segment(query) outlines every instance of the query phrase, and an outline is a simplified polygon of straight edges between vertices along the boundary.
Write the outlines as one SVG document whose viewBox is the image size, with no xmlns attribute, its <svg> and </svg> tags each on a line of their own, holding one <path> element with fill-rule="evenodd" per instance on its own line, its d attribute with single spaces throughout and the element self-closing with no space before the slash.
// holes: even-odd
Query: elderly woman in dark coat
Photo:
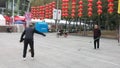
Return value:
<svg viewBox="0 0 120 68">
<path fill-rule="evenodd" d="M 99 48 L 99 43 L 101 34 L 101 30 L 99 29 L 98 25 L 95 25 L 94 28 L 94 32 L 93 30 L 94 34 L 93 32 L 94 36 L 94 49 L 96 49 L 96 43 L 97 45 L 98 50 Z"/>
</svg>

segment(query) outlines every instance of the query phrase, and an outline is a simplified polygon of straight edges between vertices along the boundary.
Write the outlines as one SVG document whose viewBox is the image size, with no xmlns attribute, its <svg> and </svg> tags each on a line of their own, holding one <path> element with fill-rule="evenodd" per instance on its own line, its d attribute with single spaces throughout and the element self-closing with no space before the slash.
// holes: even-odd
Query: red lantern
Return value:
<svg viewBox="0 0 120 68">
<path fill-rule="evenodd" d="M 100 5 L 103 3 L 99 0 L 98 0 L 97 4 Z"/>
<path fill-rule="evenodd" d="M 72 5 L 76 5 L 76 2 L 72 2 Z"/>
<path fill-rule="evenodd" d="M 83 1 L 81 0 L 79 2 L 79 4 L 83 4 Z"/>
<path fill-rule="evenodd" d="M 45 10 L 47 14 L 49 11 L 48 9 Z"/>
<path fill-rule="evenodd" d="M 92 12 L 88 12 L 88 15 L 89 17 L 92 16 Z"/>
<path fill-rule="evenodd" d="M 47 15 L 44 16 L 47 18 L 49 18 L 49 16 Z"/>
<path fill-rule="evenodd" d="M 109 8 L 108 11 L 110 14 L 114 11 L 113 8 Z"/>
<path fill-rule="evenodd" d="M 69 16 L 68 15 L 68 13 L 65 13 L 65 17 Z"/>
<path fill-rule="evenodd" d="M 102 6 L 100 5 L 97 6 L 98 9 L 102 9 Z"/>
<path fill-rule="evenodd" d="M 79 8 L 83 8 L 83 6 L 81 5 L 79 5 Z"/>
<path fill-rule="evenodd" d="M 65 15 L 65 13 L 62 13 L 63 18 Z"/>
<path fill-rule="evenodd" d="M 68 6 L 68 3 L 65 3 L 64 6 Z"/>
<path fill-rule="evenodd" d="M 92 0 L 88 0 L 89 3 L 92 3 L 94 1 Z"/>
<path fill-rule="evenodd" d="M 70 15 L 73 17 L 75 17 L 75 14 L 73 13 Z"/>
<path fill-rule="evenodd" d="M 68 9 L 68 6 L 63 7 L 67 9 Z"/>
<path fill-rule="evenodd" d="M 98 9 L 97 13 L 98 11 L 98 15 L 102 14 L 102 10 L 100 9 Z"/>
<path fill-rule="evenodd" d="M 92 12 L 92 8 L 90 7 L 89 6 L 88 11 Z"/>
<path fill-rule="evenodd" d="M 65 0 L 63 1 L 68 3 L 69 1 L 70 0 Z"/>
<path fill-rule="evenodd" d="M 55 8 L 55 6 L 56 2 L 52 2 L 52 7 Z"/>
<path fill-rule="evenodd" d="M 113 2 L 115 0 L 108 0 L 108 2 Z"/>
<path fill-rule="evenodd" d="M 81 17 L 82 15 L 82 13 L 79 13 L 78 16 Z"/>
<path fill-rule="evenodd" d="M 75 9 L 72 9 L 72 13 L 75 13 Z"/>
<path fill-rule="evenodd" d="M 110 2 L 108 5 L 108 7 L 113 7 L 114 5 L 114 4 Z"/>
<path fill-rule="evenodd" d="M 67 9 L 63 7 L 62 8 L 63 11 Z"/>
<path fill-rule="evenodd" d="M 68 13 L 68 10 L 63 11 L 66 13 Z"/>
<path fill-rule="evenodd" d="M 83 12 L 83 9 L 79 9 L 78 12 Z"/>
<path fill-rule="evenodd" d="M 90 3 L 89 2 L 88 7 L 91 7 L 92 5 L 92 3 Z"/>
<path fill-rule="evenodd" d="M 77 7 L 74 5 L 71 7 L 74 9 Z"/>
</svg>

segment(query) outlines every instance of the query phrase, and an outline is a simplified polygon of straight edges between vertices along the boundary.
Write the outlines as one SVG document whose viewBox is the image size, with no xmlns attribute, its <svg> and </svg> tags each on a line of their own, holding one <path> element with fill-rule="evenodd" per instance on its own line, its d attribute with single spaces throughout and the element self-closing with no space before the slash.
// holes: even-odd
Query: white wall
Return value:
<svg viewBox="0 0 120 68">
<path fill-rule="evenodd" d="M 6 21 L 4 17 L 2 17 L 4 16 L 0 14 L 0 25 L 5 26 L 6 25 Z"/>
</svg>

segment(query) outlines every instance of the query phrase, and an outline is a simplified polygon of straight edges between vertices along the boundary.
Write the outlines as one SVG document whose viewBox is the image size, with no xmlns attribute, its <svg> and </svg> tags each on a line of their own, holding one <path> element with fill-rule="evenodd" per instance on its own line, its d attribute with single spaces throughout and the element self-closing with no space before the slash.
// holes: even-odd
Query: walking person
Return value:
<svg viewBox="0 0 120 68">
<path fill-rule="evenodd" d="M 99 44 L 100 46 L 99 40 L 100 42 L 101 31 L 98 26 L 99 25 L 94 25 L 94 32 L 93 30 L 94 34 L 94 49 L 96 49 L 96 43 L 97 45 L 98 50 L 99 48 Z"/>
<path fill-rule="evenodd" d="M 24 39 L 24 43 L 23 54 L 23 60 L 26 60 L 26 56 L 28 44 L 29 44 L 31 50 L 30 53 L 31 51 L 31 56 L 33 60 L 34 58 L 34 36 L 33 38 L 35 32 L 36 33 L 44 36 L 46 36 L 46 35 L 42 33 L 35 30 L 32 24 L 30 24 L 29 27 L 27 27 L 24 31 L 21 36 L 20 41 L 21 43 Z"/>
</svg>

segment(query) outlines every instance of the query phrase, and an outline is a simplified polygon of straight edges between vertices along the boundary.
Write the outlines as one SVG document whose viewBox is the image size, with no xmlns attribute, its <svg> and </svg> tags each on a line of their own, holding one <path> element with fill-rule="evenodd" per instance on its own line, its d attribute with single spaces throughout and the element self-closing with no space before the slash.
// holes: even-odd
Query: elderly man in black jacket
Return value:
<svg viewBox="0 0 120 68">
<path fill-rule="evenodd" d="M 94 49 L 96 49 L 96 44 L 97 42 L 97 47 L 99 50 L 99 42 L 101 34 L 101 30 L 99 29 L 98 25 L 95 25 L 94 28 Z"/>
<path fill-rule="evenodd" d="M 20 41 L 21 43 L 24 39 L 24 43 L 23 56 L 24 61 L 26 58 L 26 56 L 28 44 L 30 45 L 31 53 L 32 60 L 34 57 L 34 37 L 33 39 L 34 33 L 40 34 L 44 36 L 46 36 L 46 35 L 42 33 L 37 31 L 33 28 L 33 24 L 30 24 L 29 27 L 27 27 L 24 31 L 21 36 Z"/>
</svg>

